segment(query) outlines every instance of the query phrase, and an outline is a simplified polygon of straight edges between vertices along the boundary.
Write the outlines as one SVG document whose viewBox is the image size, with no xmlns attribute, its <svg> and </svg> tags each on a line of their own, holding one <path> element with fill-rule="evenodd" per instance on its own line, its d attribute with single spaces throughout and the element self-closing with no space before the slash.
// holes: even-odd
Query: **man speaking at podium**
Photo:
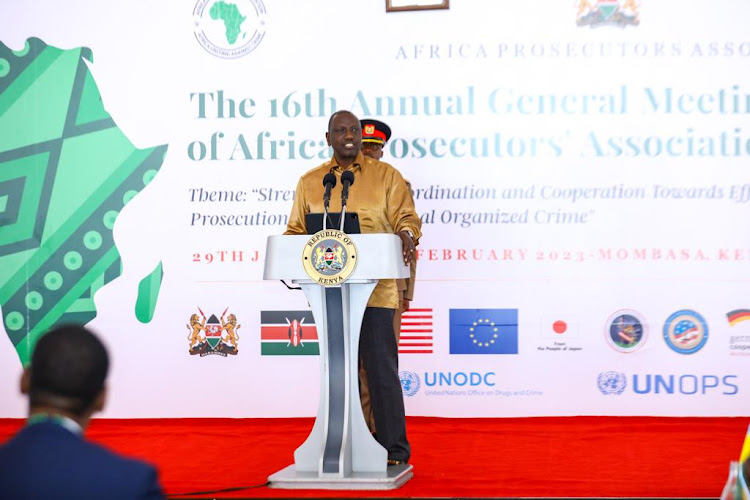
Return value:
<svg viewBox="0 0 750 500">
<path fill-rule="evenodd" d="M 391 165 L 363 155 L 361 151 L 362 133 L 360 121 L 352 112 L 339 110 L 330 117 L 326 138 L 333 151 L 333 158 L 304 174 L 298 182 L 294 201 L 285 235 L 308 235 L 305 214 L 324 212 L 323 181 L 327 173 L 335 174 L 337 181 L 331 193 L 330 212 L 341 212 L 342 173 L 348 171 L 355 175 L 349 191 L 347 212 L 357 212 L 361 233 L 393 233 L 401 237 L 404 262 L 408 265 L 415 257 L 415 247 L 421 235 L 421 222 L 416 212 L 411 195 L 401 174 Z M 395 280 L 380 280 L 372 294 L 366 308 L 360 334 L 359 351 L 369 382 L 373 412 L 377 433 L 376 439 L 388 451 L 388 465 L 396 465 L 409 462 L 410 448 L 406 434 L 404 403 L 398 371 L 398 350 L 393 331 L 393 317 L 400 300 Z"/>
</svg>

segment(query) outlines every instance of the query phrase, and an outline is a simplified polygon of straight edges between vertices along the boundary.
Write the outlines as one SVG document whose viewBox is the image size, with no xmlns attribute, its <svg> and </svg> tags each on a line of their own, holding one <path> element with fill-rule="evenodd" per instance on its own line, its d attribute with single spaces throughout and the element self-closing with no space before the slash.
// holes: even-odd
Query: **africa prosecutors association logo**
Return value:
<svg viewBox="0 0 750 500">
<path fill-rule="evenodd" d="M 317 329 L 311 311 L 261 311 L 261 355 L 319 355 L 319 343 Z"/>
<path fill-rule="evenodd" d="M 262 0 L 199 0 L 194 7 L 193 16 L 195 37 L 203 48 L 213 55 L 227 59 L 239 58 L 252 52 L 260 43 L 265 35 L 266 25 L 266 10 Z"/>
<path fill-rule="evenodd" d="M 228 308 L 224 311 L 219 319 L 212 313 L 208 318 L 199 307 L 199 314 L 192 314 L 186 326 L 190 332 L 187 337 L 189 344 L 189 354 L 202 356 L 209 355 L 219 355 L 224 357 L 238 354 L 238 341 L 240 337 L 237 332 L 242 325 L 237 324 L 237 318 L 233 313 L 226 316 Z"/>
<path fill-rule="evenodd" d="M 638 5 L 635 0 L 594 0 L 593 2 L 589 0 L 578 0 L 577 23 L 578 26 L 584 26 L 595 27 L 609 24 L 624 27 L 630 25 L 634 26 L 639 24 L 639 18 Z"/>
</svg>

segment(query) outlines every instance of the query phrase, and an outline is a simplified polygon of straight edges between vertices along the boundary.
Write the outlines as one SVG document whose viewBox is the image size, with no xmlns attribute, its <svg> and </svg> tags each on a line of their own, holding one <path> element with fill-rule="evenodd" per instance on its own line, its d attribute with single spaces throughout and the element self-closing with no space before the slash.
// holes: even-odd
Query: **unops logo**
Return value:
<svg viewBox="0 0 750 500">
<path fill-rule="evenodd" d="M 420 378 L 416 373 L 408 371 L 400 371 L 399 375 L 401 383 L 403 396 L 411 397 L 416 395 L 419 390 L 421 386 Z"/>
<path fill-rule="evenodd" d="M 624 391 L 627 386 L 626 375 L 620 372 L 609 371 L 607 372 L 603 372 L 598 375 L 597 382 L 599 390 L 605 395 L 619 395 Z"/>
<path fill-rule="evenodd" d="M 734 396 L 739 393 L 738 375 L 734 374 L 668 374 L 646 373 L 646 374 L 632 374 L 631 392 L 641 395 L 668 395 L 701 396 L 711 395 Z M 627 387 L 627 376 L 620 372 L 609 371 L 600 373 L 597 379 L 599 390 L 605 395 L 620 395 Z"/>
<path fill-rule="evenodd" d="M 637 394 L 669 394 L 694 395 L 719 394 L 730 396 L 737 394 L 740 390 L 737 383 L 738 375 L 696 374 L 669 375 L 655 374 L 633 374 L 633 391 Z"/>
<path fill-rule="evenodd" d="M 215 56 L 228 59 L 238 58 L 246 55 L 255 49 L 260 43 L 265 35 L 266 23 L 266 10 L 262 0 L 198 0 L 193 11 L 194 31 L 196 38 L 203 48 Z"/>
</svg>

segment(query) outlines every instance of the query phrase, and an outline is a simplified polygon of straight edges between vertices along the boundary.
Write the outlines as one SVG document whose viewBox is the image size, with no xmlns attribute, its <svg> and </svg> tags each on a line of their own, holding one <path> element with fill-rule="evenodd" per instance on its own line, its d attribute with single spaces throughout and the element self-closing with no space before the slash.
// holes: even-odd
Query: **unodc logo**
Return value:
<svg viewBox="0 0 750 500">
<path fill-rule="evenodd" d="M 416 395 L 419 390 L 421 386 L 420 378 L 416 373 L 408 371 L 400 371 L 399 375 L 401 383 L 403 396 L 411 397 Z"/>
<path fill-rule="evenodd" d="M 608 371 L 599 374 L 597 380 L 597 384 L 600 391 L 605 395 L 619 395 L 623 392 L 627 385 L 626 377 L 622 372 Z"/>
<path fill-rule="evenodd" d="M 260 43 L 265 35 L 266 15 L 266 10 L 262 0 L 198 0 L 195 6 L 193 14 L 195 37 L 205 50 L 218 57 L 229 59 L 239 58 L 246 55 L 255 49 Z"/>
</svg>

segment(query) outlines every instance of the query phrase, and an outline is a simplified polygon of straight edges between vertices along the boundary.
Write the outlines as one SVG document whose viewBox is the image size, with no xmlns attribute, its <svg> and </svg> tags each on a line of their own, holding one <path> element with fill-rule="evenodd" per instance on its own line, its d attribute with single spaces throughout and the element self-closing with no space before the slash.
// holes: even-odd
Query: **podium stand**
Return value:
<svg viewBox="0 0 750 500">
<path fill-rule="evenodd" d="M 344 283 L 334 286 L 324 286 L 310 278 L 303 265 L 303 251 L 311 237 L 303 235 L 285 236 L 270 236 L 267 241 L 264 280 L 291 280 L 301 286 L 312 309 L 318 332 L 320 347 L 320 400 L 318 412 L 312 431 L 304 443 L 295 451 L 293 464 L 269 476 L 270 487 L 302 489 L 355 489 L 382 490 L 398 488 L 413 477 L 412 466 L 408 464 L 387 467 L 387 451 L 371 436 L 364 419 L 359 395 L 358 374 L 358 353 L 360 330 L 367 302 L 379 279 L 409 278 L 409 267 L 403 264 L 400 237 L 392 234 L 356 234 L 347 236 L 357 245 L 356 268 Z"/>
</svg>

